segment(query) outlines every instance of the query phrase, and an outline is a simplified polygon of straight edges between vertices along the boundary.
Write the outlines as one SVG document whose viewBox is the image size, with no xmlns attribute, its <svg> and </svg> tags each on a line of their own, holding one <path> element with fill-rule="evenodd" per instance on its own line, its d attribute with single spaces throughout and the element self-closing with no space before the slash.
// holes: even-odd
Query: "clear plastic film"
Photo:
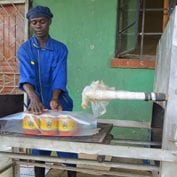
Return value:
<svg viewBox="0 0 177 177">
<path fill-rule="evenodd" d="M 106 113 L 106 108 L 109 103 L 108 101 L 95 101 L 91 102 L 91 108 L 94 116 L 97 117 L 98 117 Z"/>
<path fill-rule="evenodd" d="M 64 111 L 58 112 L 50 111 L 50 110 L 40 115 L 36 115 L 24 112 L 14 114 L 4 117 L 0 119 L 0 129 L 1 133 L 11 132 L 12 133 L 19 133 L 36 135 L 51 136 L 86 136 L 93 135 L 97 133 L 98 133 L 99 129 L 97 129 L 97 119 L 91 114 L 84 112 L 74 112 Z"/>
<path fill-rule="evenodd" d="M 109 103 L 109 101 L 104 99 L 101 99 L 103 91 L 115 91 L 115 88 L 113 87 L 109 87 L 106 85 L 105 85 L 103 81 L 93 81 L 91 84 L 91 85 L 85 87 L 82 92 L 82 105 L 81 105 L 83 109 L 86 109 L 89 105 L 90 102 L 92 110 L 94 116 L 97 117 L 98 117 L 106 113 L 106 108 Z M 93 99 L 89 97 L 91 96 L 95 97 L 94 96 L 97 92 L 97 96 L 101 97 L 100 98 L 99 100 Z"/>
</svg>

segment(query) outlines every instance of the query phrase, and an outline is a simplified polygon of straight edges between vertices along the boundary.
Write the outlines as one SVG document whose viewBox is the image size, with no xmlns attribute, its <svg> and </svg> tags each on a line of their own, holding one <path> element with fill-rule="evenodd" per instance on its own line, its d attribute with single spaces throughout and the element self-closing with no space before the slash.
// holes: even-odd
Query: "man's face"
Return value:
<svg viewBox="0 0 177 177">
<path fill-rule="evenodd" d="M 38 18 L 34 18 L 30 20 L 30 24 L 33 31 L 37 38 L 43 38 L 47 36 L 48 35 L 49 27 L 51 23 L 51 20 L 45 17 L 36 17 Z"/>
</svg>

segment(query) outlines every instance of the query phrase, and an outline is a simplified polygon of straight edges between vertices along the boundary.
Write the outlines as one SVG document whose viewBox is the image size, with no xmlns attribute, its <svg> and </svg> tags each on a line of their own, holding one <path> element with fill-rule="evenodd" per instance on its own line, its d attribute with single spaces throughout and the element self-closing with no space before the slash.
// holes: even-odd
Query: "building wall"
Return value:
<svg viewBox="0 0 177 177">
<path fill-rule="evenodd" d="M 114 87 L 121 90 L 138 91 L 144 91 L 148 92 L 153 90 L 153 86 L 154 70 L 142 69 L 125 69 L 111 68 L 111 61 L 114 57 L 115 50 L 116 28 L 116 22 L 117 0 L 52 0 L 48 1 L 44 0 L 33 0 L 33 6 L 38 5 L 44 5 L 50 7 L 54 15 L 54 16 L 50 32 L 51 36 L 63 42 L 67 45 L 69 50 L 68 63 L 68 88 L 74 101 L 74 111 L 81 111 L 81 94 L 83 89 L 86 85 L 90 85 L 91 82 L 95 80 L 103 80 L 106 85 Z M 109 103 L 106 114 L 104 114 L 101 118 L 116 119 L 146 121 L 151 121 L 151 115 L 152 103 L 141 101 L 131 101 L 115 100 Z M 147 131 L 135 129 L 129 129 L 119 128 L 121 129 L 112 130 L 116 137 L 121 138 L 126 138 L 147 139 L 148 137 Z M 85 111 L 90 111 L 89 109 Z"/>
</svg>

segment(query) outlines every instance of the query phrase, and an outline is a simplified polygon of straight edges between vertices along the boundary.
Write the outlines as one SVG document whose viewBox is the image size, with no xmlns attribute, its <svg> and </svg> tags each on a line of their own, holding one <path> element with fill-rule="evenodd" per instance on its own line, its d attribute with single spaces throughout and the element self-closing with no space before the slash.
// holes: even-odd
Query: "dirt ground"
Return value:
<svg viewBox="0 0 177 177">
<path fill-rule="evenodd" d="M 100 175 L 88 174 L 79 172 L 77 173 L 77 177 L 97 177 L 101 176 L 108 177 L 113 177 L 117 176 L 122 177 L 153 177 L 152 172 L 147 171 L 133 170 L 109 168 L 106 168 L 106 169 L 102 167 L 100 168 L 99 166 L 98 168 L 94 167 L 85 167 L 91 169 L 91 171 L 94 171 L 94 169 L 102 170 L 106 170 L 107 174 L 108 175 Z M 67 172 L 65 170 L 61 170 L 51 169 L 46 176 L 47 177 L 67 177 Z M 117 158 L 110 160 L 113 162 L 123 163 L 140 164 L 144 164 L 146 165 L 144 161 L 138 160 L 123 159 L 119 158 Z M 109 175 L 110 171 L 114 173 L 113 175 Z"/>
<path fill-rule="evenodd" d="M 133 170 L 112 168 L 105 167 L 87 166 L 78 166 L 77 168 L 88 170 L 90 170 L 89 173 L 89 174 L 86 172 L 79 172 L 77 173 L 77 177 L 98 177 L 102 176 L 107 177 L 116 177 L 114 176 L 123 177 L 154 177 L 158 175 L 155 173 L 152 174 L 152 172 L 148 171 Z M 120 164 L 123 163 L 127 164 L 132 164 L 139 165 L 137 164 L 143 165 L 147 165 L 149 164 L 145 161 L 137 160 L 132 159 L 134 160 L 127 159 L 117 158 L 116 159 L 112 158 L 111 161 L 112 162 L 116 162 Z M 67 172 L 66 170 L 50 169 L 49 171 L 47 167 L 46 169 L 46 177 L 67 177 Z M 32 166 L 21 166 L 21 173 L 20 177 L 34 177 L 34 170 Z M 98 174 L 100 175 L 94 173 L 99 171 L 98 170 L 101 172 L 103 171 L 107 173 L 105 175 L 101 175 L 104 173 Z M 61 164 L 58 166 L 59 167 Z"/>
<path fill-rule="evenodd" d="M 152 177 L 152 176 L 151 172 L 140 172 L 140 171 L 135 173 L 134 171 L 133 173 L 130 169 L 128 172 L 127 170 L 125 174 L 120 173 L 122 174 L 119 175 L 119 173 L 123 171 L 120 171 L 116 174 L 118 175 L 95 175 L 91 174 L 79 173 L 78 171 L 77 176 L 78 177 L 97 177 L 101 176 L 108 177 L 113 177 L 117 176 L 122 177 L 141 177 L 139 176 L 146 177 Z M 67 172 L 65 171 L 57 170 L 51 169 L 53 170 L 50 170 L 48 174 L 47 173 L 46 177 L 67 177 Z"/>
</svg>

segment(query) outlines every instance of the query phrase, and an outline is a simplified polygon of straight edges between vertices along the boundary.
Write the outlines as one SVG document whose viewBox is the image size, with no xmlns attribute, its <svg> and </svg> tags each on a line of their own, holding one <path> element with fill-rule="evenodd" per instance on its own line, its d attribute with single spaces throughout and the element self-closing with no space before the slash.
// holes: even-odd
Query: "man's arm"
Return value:
<svg viewBox="0 0 177 177">
<path fill-rule="evenodd" d="M 45 110 L 43 105 L 41 101 L 37 95 L 36 94 L 34 90 L 33 86 L 27 83 L 25 83 L 24 85 L 23 83 L 23 88 L 27 94 L 30 100 L 30 103 L 28 107 L 28 110 L 34 114 L 42 114 Z"/>
</svg>

